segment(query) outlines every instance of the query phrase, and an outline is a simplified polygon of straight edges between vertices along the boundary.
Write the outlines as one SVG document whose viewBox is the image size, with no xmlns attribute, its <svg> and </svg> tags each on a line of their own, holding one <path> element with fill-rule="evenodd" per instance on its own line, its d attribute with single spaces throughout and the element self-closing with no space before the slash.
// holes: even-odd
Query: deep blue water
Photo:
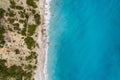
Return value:
<svg viewBox="0 0 120 80">
<path fill-rule="evenodd" d="M 48 68 L 49 80 L 120 80 L 120 0 L 52 0 L 51 3 L 51 16 L 49 32 L 49 39 L 50 43 L 48 53 Z"/>
</svg>

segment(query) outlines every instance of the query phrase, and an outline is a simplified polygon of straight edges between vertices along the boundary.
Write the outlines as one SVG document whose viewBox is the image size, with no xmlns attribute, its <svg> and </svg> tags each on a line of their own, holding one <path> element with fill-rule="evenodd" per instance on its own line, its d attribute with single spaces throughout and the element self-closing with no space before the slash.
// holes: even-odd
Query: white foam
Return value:
<svg viewBox="0 0 120 80">
<path fill-rule="evenodd" d="M 51 15 L 50 17 L 50 1 L 52 0 L 46 0 L 47 5 L 45 5 L 45 14 L 46 12 L 45 21 L 46 30 L 48 31 L 46 31 L 47 37 L 47 42 L 50 41 L 48 39 L 49 39 L 48 32 L 50 19 Z M 47 43 L 46 44 L 46 50 L 45 61 L 44 68 L 45 80 L 48 80 L 47 65 L 47 61 L 48 49 L 48 43 Z"/>
</svg>

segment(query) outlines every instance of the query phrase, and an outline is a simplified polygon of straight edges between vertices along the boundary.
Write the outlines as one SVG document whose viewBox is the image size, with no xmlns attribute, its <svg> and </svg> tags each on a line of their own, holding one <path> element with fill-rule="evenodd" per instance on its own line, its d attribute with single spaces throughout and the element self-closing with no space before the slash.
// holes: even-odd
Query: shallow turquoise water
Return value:
<svg viewBox="0 0 120 80">
<path fill-rule="evenodd" d="M 49 80 L 120 80 L 120 1 L 118 0 L 52 0 L 51 3 L 51 13 L 52 15 L 50 23 L 49 36 L 50 43 L 48 53 L 48 68 Z"/>
</svg>

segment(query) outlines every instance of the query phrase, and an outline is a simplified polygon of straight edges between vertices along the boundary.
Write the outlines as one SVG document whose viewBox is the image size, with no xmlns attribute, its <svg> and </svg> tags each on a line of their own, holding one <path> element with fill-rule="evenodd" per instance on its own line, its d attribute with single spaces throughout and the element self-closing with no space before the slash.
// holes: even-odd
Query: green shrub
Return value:
<svg viewBox="0 0 120 80">
<path fill-rule="evenodd" d="M 24 22 L 24 26 L 23 24 L 24 28 L 27 28 L 28 22 L 27 24 L 27 20 L 25 20 Z"/>
<path fill-rule="evenodd" d="M 21 6 L 16 6 L 16 9 L 21 10 L 25 9 Z"/>
<path fill-rule="evenodd" d="M 8 30 L 12 32 L 13 31 L 12 28 L 9 27 Z"/>
<path fill-rule="evenodd" d="M 29 16 L 26 12 L 25 16 L 28 21 Z"/>
<path fill-rule="evenodd" d="M 25 67 L 27 68 L 25 69 L 32 70 L 33 66 L 29 64 Z"/>
<path fill-rule="evenodd" d="M 0 66 L 4 66 L 7 61 L 4 59 L 0 59 Z"/>
<path fill-rule="evenodd" d="M 31 80 L 32 73 L 31 72 L 27 72 L 25 78 L 25 80 Z"/>
<path fill-rule="evenodd" d="M 13 24 L 15 20 L 12 18 L 8 18 L 9 23 Z"/>
<path fill-rule="evenodd" d="M 19 23 L 14 23 L 13 26 L 18 27 L 19 27 Z"/>
<path fill-rule="evenodd" d="M 23 28 L 21 32 L 22 35 L 25 36 L 26 36 L 26 28 Z"/>
<path fill-rule="evenodd" d="M 36 10 L 32 10 L 32 13 L 35 14 L 36 12 Z"/>
<path fill-rule="evenodd" d="M 19 25 L 19 23 L 14 23 L 13 26 L 14 26 L 14 30 L 20 31 L 18 30 L 20 30 Z"/>
<path fill-rule="evenodd" d="M 28 26 L 28 35 L 31 36 L 34 34 L 37 26 L 33 24 L 29 25 Z"/>
<path fill-rule="evenodd" d="M 24 28 L 22 29 L 21 34 L 24 36 L 26 36 L 27 26 L 27 22 L 28 21 L 24 20 L 24 25 L 23 23 Z"/>
<path fill-rule="evenodd" d="M 0 18 L 2 18 L 4 16 L 5 10 L 1 8 L 0 9 Z"/>
<path fill-rule="evenodd" d="M 8 13 L 5 13 L 11 17 L 14 17 L 16 14 L 12 11 L 10 9 Z"/>
<path fill-rule="evenodd" d="M 3 47 L 5 43 L 3 34 L 5 33 L 5 30 L 3 26 L 0 26 L 0 48 L 2 48 Z"/>
<path fill-rule="evenodd" d="M 19 14 L 21 18 L 24 18 L 25 17 L 25 13 L 23 11 L 19 11 Z"/>
<path fill-rule="evenodd" d="M 0 77 L 3 78 L 7 77 L 8 76 L 7 69 L 8 71 L 6 64 L 5 66 L 6 60 L 2 59 L 0 59 Z"/>
<path fill-rule="evenodd" d="M 21 54 L 20 53 L 19 49 L 15 49 L 15 53 L 17 54 Z"/>
<path fill-rule="evenodd" d="M 19 19 L 20 24 L 21 23 L 24 23 L 25 21 L 26 20 Z"/>
<path fill-rule="evenodd" d="M 26 60 L 36 59 L 37 57 L 37 56 L 36 52 L 31 52 L 31 54 L 30 55 L 26 57 Z"/>
<path fill-rule="evenodd" d="M 28 49 L 31 49 L 35 44 L 35 42 L 33 38 L 31 37 L 26 37 L 24 40 L 26 44 Z"/>
<path fill-rule="evenodd" d="M 14 0 L 10 0 L 10 7 L 14 9 L 15 9 L 16 4 Z"/>
<path fill-rule="evenodd" d="M 35 0 L 27 0 L 26 2 L 28 5 L 34 7 L 32 8 L 37 8 L 37 6 L 35 2 L 33 1 Z"/>
<path fill-rule="evenodd" d="M 0 48 L 3 48 L 5 43 L 4 39 L 0 39 Z"/>
<path fill-rule="evenodd" d="M 38 24 L 39 26 L 40 22 L 40 15 L 38 13 L 34 15 L 34 17 L 36 24 Z"/>
<path fill-rule="evenodd" d="M 2 34 L 5 33 L 5 30 L 3 26 L 0 26 L 0 35 L 4 35 Z"/>
</svg>

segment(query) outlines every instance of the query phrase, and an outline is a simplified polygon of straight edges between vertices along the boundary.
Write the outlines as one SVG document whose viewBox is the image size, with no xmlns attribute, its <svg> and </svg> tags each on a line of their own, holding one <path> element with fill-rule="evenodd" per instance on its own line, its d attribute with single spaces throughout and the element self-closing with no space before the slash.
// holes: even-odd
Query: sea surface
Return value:
<svg viewBox="0 0 120 80">
<path fill-rule="evenodd" d="M 50 7 L 51 15 L 49 31 L 49 40 L 50 42 L 48 52 L 48 59 L 47 63 L 48 73 L 48 80 L 120 80 L 120 0 L 51 0 Z"/>
</svg>

